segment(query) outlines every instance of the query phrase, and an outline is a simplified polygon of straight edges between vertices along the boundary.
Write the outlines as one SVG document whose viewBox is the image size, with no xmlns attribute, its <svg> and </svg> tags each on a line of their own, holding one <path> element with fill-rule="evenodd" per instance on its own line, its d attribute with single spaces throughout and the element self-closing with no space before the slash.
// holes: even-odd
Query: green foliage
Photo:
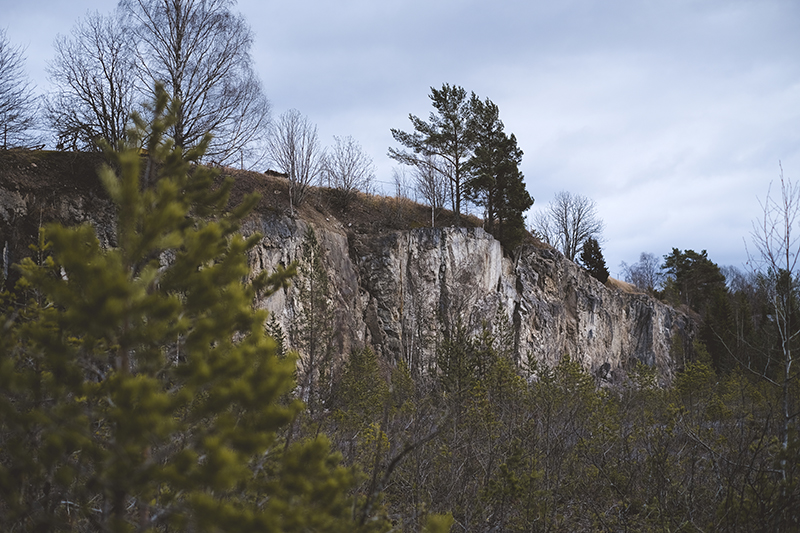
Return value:
<svg viewBox="0 0 800 533">
<path fill-rule="evenodd" d="M 592 276 L 602 283 L 604 283 L 608 280 L 609 274 L 600 246 L 597 240 L 590 237 L 584 242 L 580 258 L 583 264 Z"/>
<path fill-rule="evenodd" d="M 274 314 L 270 314 L 269 319 L 266 325 L 266 332 L 274 341 L 276 345 L 276 355 L 279 357 L 284 357 L 287 355 L 286 338 L 282 327 Z"/>
<path fill-rule="evenodd" d="M 32 297 L 19 305 L 5 298 L 0 314 L 0 529 L 7 531 L 61 530 L 68 531 L 258 531 L 356 530 L 349 491 L 354 483 L 353 472 L 340 466 L 325 437 L 300 439 L 288 446 L 280 442 L 281 434 L 302 406 L 298 402 L 282 403 L 278 400 L 293 389 L 294 359 L 277 357 L 274 341 L 265 334 L 266 313 L 252 308 L 256 293 L 273 291 L 286 284 L 292 270 L 259 275 L 249 283 L 246 253 L 261 236 L 242 237 L 237 231 L 241 219 L 257 200 L 251 197 L 228 212 L 226 208 L 230 181 L 214 189 L 214 173 L 191 165 L 201 156 L 203 147 L 183 153 L 160 136 L 175 118 L 160 87 L 150 128 L 137 118 L 125 150 L 115 155 L 119 176 L 109 167 L 101 170 L 102 181 L 118 209 L 116 247 L 102 248 L 91 226 L 49 226 L 43 231 L 48 253 L 39 264 L 28 258 L 21 263 L 21 287 Z M 139 148 L 144 140 L 150 157 L 143 174 Z M 383 522 L 377 518 L 369 527 L 383 530 Z"/>
<path fill-rule="evenodd" d="M 484 227 L 498 239 L 507 250 L 513 250 L 522 240 L 526 232 L 523 214 L 534 202 L 527 191 L 522 174 L 519 169 L 523 153 L 518 147 L 515 136 L 505 134 L 497 105 L 488 99 L 482 101 L 474 97 L 471 104 L 474 116 L 475 142 L 474 153 L 467 166 L 470 176 L 465 182 L 464 186 L 466 197 L 484 208 Z"/>
<path fill-rule="evenodd" d="M 0 529 L 12 531 L 388 531 L 760 531 L 796 531 L 800 522 L 800 446 L 794 417 L 800 385 L 767 365 L 798 342 L 781 343 L 781 328 L 796 329 L 798 281 L 784 271 L 766 272 L 723 292 L 718 268 L 702 254 L 674 250 L 669 262 L 672 294 L 703 312 L 703 330 L 691 349 L 672 340 L 678 367 L 672 383 L 660 386 L 657 370 L 632 360 L 624 365 L 625 378 L 619 388 L 603 389 L 577 359 L 565 356 L 553 367 L 530 361 L 524 379 L 514 357 L 515 332 L 506 315 L 498 313 L 475 334 L 458 323 L 439 345 L 432 376 L 412 376 L 403 362 L 393 367 L 368 348 L 353 352 L 335 376 L 328 365 L 332 352 L 330 293 L 319 244 L 312 230 L 306 234 L 299 283 L 302 324 L 291 330 L 292 341 L 305 357 L 298 393 L 308 396 L 315 417 L 302 417 L 303 404 L 293 398 L 296 358 L 284 352 L 278 320 L 252 308 L 254 296 L 285 286 L 293 269 L 249 279 L 245 254 L 260 237 L 241 237 L 237 227 L 254 199 L 227 212 L 228 182 L 214 189 L 215 175 L 190 165 L 200 152 L 182 154 L 160 139 L 171 120 L 163 97 L 147 130 L 139 119 L 128 150 L 118 155 L 119 177 L 106 168 L 103 179 L 119 210 L 116 246 L 101 248 L 91 227 L 46 227 L 32 258 L 19 265 L 22 278 L 16 295 L 0 294 Z M 139 145 L 146 145 L 149 159 L 139 157 Z"/>
<path fill-rule="evenodd" d="M 376 354 L 369 347 L 352 352 L 344 367 L 342 374 L 336 385 L 334 400 L 335 404 L 345 419 L 349 420 L 358 428 L 367 421 L 379 421 L 390 396 L 389 385 L 380 370 Z"/>
<path fill-rule="evenodd" d="M 784 452 L 779 443 L 780 425 L 775 413 L 780 392 L 740 372 L 718 373 L 701 341 L 692 348 L 698 359 L 687 362 L 669 387 L 660 387 L 657 370 L 632 360 L 626 367 L 627 377 L 617 389 L 602 389 L 577 360 L 565 356 L 554 367 L 533 363 L 526 381 L 509 357 L 513 340 L 501 314 L 474 335 L 458 324 L 440 346 L 435 383 L 421 378 L 412 384 L 405 368 L 394 368 L 389 391 L 378 358 L 368 351 L 353 354 L 335 388 L 334 401 L 345 398 L 327 427 L 348 461 L 359 463 L 366 474 L 359 491 L 371 495 L 376 487 L 384 493 L 379 500 L 399 531 L 419 531 L 437 515 L 452 515 L 452 527 L 462 530 L 531 531 L 640 531 L 695 530 L 710 531 L 795 530 L 796 518 L 798 446 L 793 436 Z M 781 480 L 781 464 L 789 465 L 791 480 Z"/>
<path fill-rule="evenodd" d="M 451 529 L 454 523 L 454 519 L 451 513 L 438 515 L 427 515 L 425 526 L 422 528 L 423 533 L 448 533 Z"/>
<path fill-rule="evenodd" d="M 409 118 L 414 128 L 414 132 L 410 133 L 395 129 L 391 129 L 392 137 L 411 152 L 389 148 L 389 156 L 401 163 L 416 166 L 427 165 L 430 157 L 439 158 L 444 164 L 432 169 L 450 180 L 453 213 L 460 217 L 464 181 L 467 177 L 467 164 L 474 146 L 474 122 L 471 103 L 475 98 L 474 92 L 470 100 L 462 87 L 444 84 L 440 90 L 431 87 L 430 99 L 437 113 L 431 113 L 428 122 L 410 114 Z"/>
<path fill-rule="evenodd" d="M 708 258 L 705 250 L 699 253 L 692 250 L 681 251 L 674 247 L 672 253 L 664 256 L 664 262 L 662 269 L 666 271 L 668 278 L 665 290 L 667 297 L 678 303 L 683 303 L 702 314 L 713 293 L 725 289 L 725 278 L 719 267 Z"/>
<path fill-rule="evenodd" d="M 507 250 L 512 250 L 527 235 L 523 214 L 533 203 L 519 169 L 522 153 L 513 134 L 509 136 L 504 132 L 497 105 L 488 99 L 481 101 L 473 92 L 469 97 L 462 87 L 443 84 L 441 91 L 431 87 L 430 97 L 435 110 L 428 122 L 409 114 L 415 132 L 410 133 L 395 129 L 390 130 L 394 139 L 409 151 L 389 148 L 389 156 L 403 164 L 415 166 L 425 175 L 440 175 L 449 180 L 453 212 L 460 218 L 462 199 L 470 200 L 485 208 L 485 228 L 497 238 Z"/>
</svg>

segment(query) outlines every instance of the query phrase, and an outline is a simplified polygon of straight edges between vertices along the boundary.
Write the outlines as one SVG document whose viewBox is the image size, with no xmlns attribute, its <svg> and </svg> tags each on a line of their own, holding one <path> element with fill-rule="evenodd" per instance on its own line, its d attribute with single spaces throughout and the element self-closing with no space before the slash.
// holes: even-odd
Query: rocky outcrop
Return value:
<svg viewBox="0 0 800 533">
<path fill-rule="evenodd" d="M 247 234 L 258 232 L 264 236 L 249 257 L 253 271 L 267 270 L 301 259 L 303 240 L 310 226 L 315 232 L 329 280 L 329 304 L 333 312 L 334 352 L 346 357 L 353 348 L 370 345 L 387 361 L 405 360 L 413 370 L 424 372 L 433 367 L 437 347 L 458 322 L 476 334 L 485 323 L 496 328 L 506 323 L 513 332 L 514 353 L 521 365 L 529 358 L 552 365 L 568 354 L 602 379 L 612 382 L 634 359 L 656 367 L 663 383 L 669 382 L 682 361 L 675 361 L 675 354 L 689 353 L 697 325 L 684 314 L 645 295 L 625 292 L 600 284 L 583 269 L 548 247 L 522 246 L 512 258 L 504 255 L 499 242 L 480 228 L 430 228 L 374 233 L 353 232 L 334 219 L 317 218 L 314 223 L 277 212 L 262 212 L 249 218 L 241 230 Z M 7 271 L 9 262 L 18 262 L 34 238 L 39 225 L 54 218 L 70 224 L 88 221 L 94 225 L 103 243 L 113 243 L 113 208 L 97 189 L 26 187 L 24 180 L 11 183 L 0 178 L 0 238 L 2 269 Z M 295 287 L 258 301 L 258 305 L 271 311 L 288 335 L 300 317 L 305 302 Z"/>
<path fill-rule="evenodd" d="M 513 258 L 505 257 L 498 241 L 479 228 L 425 228 L 377 235 L 349 234 L 337 226 L 316 228 L 330 280 L 330 301 L 334 309 L 339 353 L 346 354 L 353 347 L 370 344 L 381 356 L 392 361 L 405 360 L 412 368 L 424 371 L 433 366 L 437 346 L 458 321 L 476 334 L 484 324 L 496 327 L 504 322 L 514 328 L 514 350 L 520 364 L 529 358 L 552 365 L 567 354 L 601 378 L 612 382 L 619 371 L 635 360 L 657 367 L 662 382 L 669 382 L 681 361 L 674 361 L 673 354 L 686 352 L 695 333 L 695 323 L 686 315 L 643 294 L 634 294 L 606 287 L 553 249 L 530 246 L 520 248 Z M 308 223 L 287 218 L 259 219 L 246 225 L 244 232 L 258 231 L 265 236 L 253 252 L 252 266 L 256 270 L 300 260 L 302 243 Z M 259 303 L 277 315 L 287 332 L 303 304 L 291 289 Z"/>
</svg>

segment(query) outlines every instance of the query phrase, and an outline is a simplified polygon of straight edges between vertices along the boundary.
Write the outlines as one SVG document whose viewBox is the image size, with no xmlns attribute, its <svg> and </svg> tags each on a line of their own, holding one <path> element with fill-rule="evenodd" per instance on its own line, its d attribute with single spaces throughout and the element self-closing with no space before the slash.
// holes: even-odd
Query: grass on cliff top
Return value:
<svg viewBox="0 0 800 533">
<path fill-rule="evenodd" d="M 324 226 L 334 225 L 345 231 L 360 233 L 379 233 L 385 231 L 402 230 L 431 227 L 431 208 L 407 198 L 373 194 L 357 193 L 347 205 L 343 205 L 336 190 L 324 187 L 312 187 L 306 199 L 297 210 L 299 217 L 310 222 Z M 232 199 L 235 203 L 244 195 L 254 190 L 262 194 L 261 200 L 255 211 L 262 214 L 268 212 L 289 213 L 288 190 L 288 179 L 256 172 L 225 168 L 221 171 L 223 175 L 235 177 Z M 436 212 L 435 227 L 446 227 L 458 225 L 464 227 L 483 227 L 483 220 L 473 215 L 462 215 L 459 222 L 451 210 L 443 209 Z M 544 245 L 529 234 L 524 244 Z"/>
<path fill-rule="evenodd" d="M 380 233 L 385 231 L 404 230 L 431 226 L 431 208 L 406 198 L 359 193 L 346 205 L 342 205 L 335 190 L 322 187 L 312 187 L 305 201 L 297 210 L 297 216 L 317 225 L 358 233 Z M 44 197 L 68 193 L 105 195 L 96 170 L 106 160 L 101 153 L 68 152 L 41 150 L 0 150 L 0 185 Z M 244 195 L 255 191 L 262 195 L 254 214 L 289 214 L 288 180 L 259 172 L 222 167 L 220 179 L 229 176 L 235 178 L 230 199 L 233 205 L 239 203 Z M 462 215 L 459 223 L 451 210 L 444 209 L 436 213 L 435 226 L 440 227 L 459 225 L 465 227 L 482 227 L 482 220 L 474 215 Z M 524 243 L 544 246 L 530 234 Z"/>
</svg>

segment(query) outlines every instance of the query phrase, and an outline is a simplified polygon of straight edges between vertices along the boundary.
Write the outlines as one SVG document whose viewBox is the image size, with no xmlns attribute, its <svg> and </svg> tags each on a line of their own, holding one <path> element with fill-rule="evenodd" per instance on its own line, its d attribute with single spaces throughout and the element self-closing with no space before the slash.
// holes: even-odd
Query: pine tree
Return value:
<svg viewBox="0 0 800 533">
<path fill-rule="evenodd" d="M 48 256 L 39 264 L 27 258 L 20 264 L 21 288 L 33 297 L 23 306 L 6 297 L 0 310 L 0 527 L 4 531 L 355 531 L 349 490 L 354 484 L 352 471 L 342 468 L 323 437 L 282 445 L 279 435 L 302 406 L 299 402 L 281 403 L 278 399 L 293 389 L 294 358 L 277 358 L 274 341 L 265 334 L 266 313 L 251 305 L 258 291 L 275 291 L 287 282 L 289 271 L 258 275 L 249 283 L 246 251 L 260 240 L 258 234 L 245 238 L 237 232 L 240 220 L 258 199 L 252 196 L 229 212 L 226 208 L 231 181 L 214 188 L 214 172 L 194 166 L 208 140 L 184 154 L 161 136 L 175 118 L 165 92 L 160 87 L 150 128 L 137 117 L 125 150 L 114 156 L 120 177 L 109 166 L 101 171 L 102 180 L 117 209 L 116 246 L 103 248 L 90 224 L 69 228 L 55 224 L 44 229 Z M 138 148 L 144 140 L 154 177 L 140 184 L 142 160 Z M 377 530 L 386 529 L 384 520 L 365 522 Z"/>
<path fill-rule="evenodd" d="M 602 283 L 607 281 L 609 274 L 598 241 L 593 238 L 588 238 L 583 245 L 580 259 L 591 275 Z"/>
<path fill-rule="evenodd" d="M 463 87 L 444 84 L 440 90 L 431 87 L 431 92 L 429 96 L 436 111 L 431 113 L 427 122 L 414 115 L 409 115 L 415 131 L 411 133 L 396 129 L 391 129 L 392 137 L 411 152 L 390 147 L 388 156 L 401 163 L 434 172 L 447 178 L 450 184 L 450 196 L 452 203 L 452 209 L 457 218 L 461 216 L 461 205 L 464 181 L 467 177 L 467 163 L 471 156 L 474 145 L 474 121 L 471 101 L 476 98 L 473 92 L 469 98 Z"/>
<path fill-rule="evenodd" d="M 497 238 L 507 250 L 511 250 L 521 242 L 526 232 L 523 214 L 534 203 L 525 186 L 522 174 L 519 169 L 523 153 L 518 147 L 514 134 L 508 135 L 503 131 L 504 126 L 499 117 L 499 110 L 496 104 L 487 99 L 483 101 L 473 97 L 471 104 L 474 120 L 475 136 L 476 144 L 473 157 L 469 161 L 467 166 L 471 177 L 465 182 L 465 190 L 469 199 L 484 207 L 485 228 Z"/>
</svg>

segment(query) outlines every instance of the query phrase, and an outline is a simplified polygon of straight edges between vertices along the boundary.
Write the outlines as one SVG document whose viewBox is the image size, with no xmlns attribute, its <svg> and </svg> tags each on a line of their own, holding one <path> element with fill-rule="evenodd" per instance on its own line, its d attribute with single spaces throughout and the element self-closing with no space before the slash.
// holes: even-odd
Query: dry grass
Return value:
<svg viewBox="0 0 800 533">
<path fill-rule="evenodd" d="M 634 294 L 645 294 L 635 286 L 629 283 L 609 277 L 605 285 L 610 288 L 618 290 L 622 292 Z"/>
<path fill-rule="evenodd" d="M 429 207 L 405 198 L 359 193 L 347 205 L 343 205 L 335 190 L 322 187 L 312 187 L 306 199 L 297 210 L 297 216 L 315 224 L 336 226 L 355 233 L 378 233 L 431 226 L 431 211 Z M 43 198 L 56 197 L 66 193 L 105 195 L 97 175 L 97 168 L 105 162 L 103 154 L 70 152 L 14 150 L 0 152 L 0 181 L 12 190 L 26 191 Z M 234 180 L 230 201 L 234 206 L 247 194 L 254 192 L 261 196 L 253 215 L 289 214 L 288 180 L 278 176 L 226 167 L 220 169 L 220 180 L 231 176 Z M 436 213 L 436 227 L 460 226 L 482 227 L 482 219 L 472 215 L 462 215 L 459 220 L 450 210 L 444 209 Z M 537 245 L 541 244 L 531 235 L 523 243 Z"/>
</svg>

